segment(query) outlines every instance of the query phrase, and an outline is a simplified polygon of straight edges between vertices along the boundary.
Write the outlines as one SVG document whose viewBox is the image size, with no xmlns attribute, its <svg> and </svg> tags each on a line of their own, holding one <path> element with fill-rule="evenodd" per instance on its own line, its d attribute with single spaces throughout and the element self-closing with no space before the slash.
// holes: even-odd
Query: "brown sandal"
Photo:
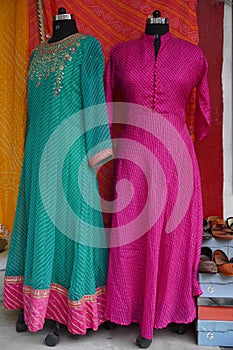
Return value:
<svg viewBox="0 0 233 350">
<path fill-rule="evenodd" d="M 228 258 L 225 253 L 221 250 L 216 250 L 213 255 L 214 255 L 214 259 L 218 268 L 219 273 L 229 276 L 233 276 L 233 262 L 230 262 Z"/>
<path fill-rule="evenodd" d="M 219 239 L 232 240 L 233 238 L 233 231 L 230 227 L 229 229 L 228 221 L 224 221 L 223 219 L 217 218 L 215 219 L 213 219 L 209 222 L 211 222 L 211 228 L 213 237 L 217 238 L 215 239 Z"/>
</svg>

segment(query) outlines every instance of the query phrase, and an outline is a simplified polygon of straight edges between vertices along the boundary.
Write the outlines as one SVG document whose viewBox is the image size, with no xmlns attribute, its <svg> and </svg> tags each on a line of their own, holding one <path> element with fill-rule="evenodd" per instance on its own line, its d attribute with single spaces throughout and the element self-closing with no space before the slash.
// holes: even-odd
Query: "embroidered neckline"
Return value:
<svg viewBox="0 0 233 350">
<path fill-rule="evenodd" d="M 53 43 L 49 43 L 48 40 L 44 42 L 38 46 L 38 49 L 41 54 L 48 54 L 58 52 L 63 50 L 74 44 L 75 42 L 76 41 L 80 39 L 86 39 L 87 37 L 87 35 L 80 33 L 75 33 L 63 39 Z"/>
<path fill-rule="evenodd" d="M 39 45 L 35 51 L 35 53 L 31 62 L 29 73 L 29 79 L 36 82 L 36 87 L 38 88 L 47 80 L 51 77 L 55 77 L 53 84 L 53 88 L 55 93 L 54 95 L 57 96 L 62 89 L 63 85 L 63 81 L 64 73 L 68 64 L 72 60 L 75 53 L 82 45 L 82 41 L 88 37 L 87 35 L 78 33 L 72 35 L 57 42 L 49 44 L 47 41 Z"/>
</svg>

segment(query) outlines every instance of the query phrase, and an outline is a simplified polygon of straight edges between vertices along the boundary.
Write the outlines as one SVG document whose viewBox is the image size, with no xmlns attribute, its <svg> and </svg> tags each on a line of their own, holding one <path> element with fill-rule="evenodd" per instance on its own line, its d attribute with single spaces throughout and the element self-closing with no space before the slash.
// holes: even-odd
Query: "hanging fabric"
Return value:
<svg viewBox="0 0 233 350">
<path fill-rule="evenodd" d="M 6 0 L 1 3 L 0 12 L 1 21 L 0 24 L 1 37 L 0 35 L 1 55 L 1 60 L 0 64 L 1 78 L 0 103 L 1 108 L 0 137 L 0 234 L 8 236 L 12 229 L 14 219 L 23 154 L 24 146 L 24 138 L 26 114 L 26 82 L 29 52 L 28 54 L 29 35 L 28 30 L 29 25 L 28 4 L 28 0 Z"/>
</svg>

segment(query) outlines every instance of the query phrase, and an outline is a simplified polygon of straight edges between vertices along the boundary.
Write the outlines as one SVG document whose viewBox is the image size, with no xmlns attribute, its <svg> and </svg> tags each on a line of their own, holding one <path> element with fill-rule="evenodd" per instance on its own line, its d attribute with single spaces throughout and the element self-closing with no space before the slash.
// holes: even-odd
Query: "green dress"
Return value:
<svg viewBox="0 0 233 350">
<path fill-rule="evenodd" d="M 4 306 L 9 309 L 24 308 L 24 318 L 29 330 L 33 332 L 42 329 L 46 318 L 65 324 L 70 332 L 77 334 L 85 334 L 87 328 L 98 329 L 99 324 L 104 323 L 105 291 L 108 257 L 95 168 L 112 158 L 112 149 L 106 111 L 103 83 L 104 61 L 100 43 L 93 37 L 78 33 L 55 43 L 44 42 L 36 48 L 31 56 L 28 77 L 28 112 L 25 151 L 15 220 L 7 264 L 4 289 Z"/>
</svg>

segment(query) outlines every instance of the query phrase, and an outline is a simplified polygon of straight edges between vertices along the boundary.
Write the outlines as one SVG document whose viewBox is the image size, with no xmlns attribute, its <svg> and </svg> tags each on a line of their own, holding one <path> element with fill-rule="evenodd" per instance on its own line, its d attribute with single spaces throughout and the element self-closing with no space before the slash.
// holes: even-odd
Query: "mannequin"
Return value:
<svg viewBox="0 0 233 350">
<path fill-rule="evenodd" d="M 29 329 L 32 333 L 43 327 L 45 319 L 48 318 L 56 322 L 54 331 L 46 336 L 45 341 L 46 346 L 54 346 L 59 342 L 60 334 L 60 323 L 65 324 L 71 333 L 84 335 L 89 328 L 97 329 L 104 319 L 105 290 L 108 260 L 108 250 L 91 244 L 79 243 L 81 237 L 81 230 L 90 232 L 90 218 L 93 217 L 93 228 L 104 228 L 101 210 L 90 207 L 87 219 L 77 220 L 77 227 L 69 220 L 67 215 L 63 222 L 71 222 L 72 228 L 64 227 L 64 234 L 57 224 L 56 218 L 52 221 L 41 196 L 35 195 L 34 208 L 38 207 L 35 201 L 40 200 L 41 214 L 36 209 L 38 216 L 43 222 L 48 221 L 46 225 L 46 236 L 37 233 L 34 224 L 30 233 L 26 227 L 24 236 L 27 242 L 20 241 L 24 247 L 28 246 L 28 236 L 34 247 L 34 240 L 41 239 L 41 252 L 38 243 L 34 257 L 34 252 L 27 257 L 34 262 L 30 263 L 28 284 L 33 292 L 26 295 L 36 301 L 25 303 L 23 297 L 24 278 L 27 272 L 26 263 L 26 250 L 19 249 L 22 256 L 22 265 L 20 293 L 22 300 L 19 305 L 15 305 L 17 309 L 21 308 L 16 325 L 17 332 L 23 332 Z M 57 15 L 53 19 L 53 33 L 51 39 L 38 45 L 35 49 L 30 61 L 28 85 L 28 96 L 30 115 L 30 127 L 27 134 L 35 147 L 25 147 L 25 156 L 32 160 L 39 177 L 39 162 L 34 163 L 36 153 L 42 155 L 44 149 L 43 140 L 47 141 L 55 129 L 60 127 L 65 122 L 70 125 L 70 117 L 82 114 L 75 126 L 76 136 L 87 122 L 91 118 L 81 112 L 87 106 L 93 108 L 97 105 L 105 105 L 103 78 L 104 68 L 104 59 L 100 43 L 94 36 L 79 33 L 72 15 L 66 13 L 65 8 L 60 8 Z M 68 161 L 67 165 L 61 163 L 63 176 L 62 185 L 67 194 L 72 192 L 74 196 L 72 212 L 77 216 L 79 210 L 83 213 L 88 204 L 89 199 L 82 200 L 82 193 L 91 193 L 89 185 L 92 180 L 96 192 L 97 182 L 95 166 L 102 165 L 106 155 L 112 153 L 111 148 L 112 144 L 108 125 L 107 114 L 103 108 L 98 118 L 102 124 L 101 131 L 96 134 L 97 128 L 91 130 L 91 137 L 86 137 L 86 129 L 80 132 L 81 137 L 70 146 L 78 149 L 70 152 L 76 158 L 72 163 L 73 171 L 69 165 L 71 156 L 65 157 Z M 90 181 L 80 183 L 78 187 L 73 185 L 76 180 L 77 172 L 84 158 L 85 164 L 85 178 L 89 177 Z M 55 174 L 54 184 L 57 189 L 53 191 L 53 187 L 47 187 L 46 191 L 50 188 L 54 195 L 59 198 L 59 207 L 64 214 L 60 197 L 59 170 Z M 102 152 L 101 145 L 106 143 L 106 134 L 109 139 L 109 148 Z M 54 160 L 60 155 L 60 147 L 54 147 Z M 29 215 L 22 218 L 26 222 L 37 218 Z M 59 218 L 55 199 L 54 204 L 54 214 Z M 88 152 L 89 143 L 91 152 L 98 147 L 97 155 Z M 46 250 L 43 245 L 48 243 L 48 238 L 52 242 L 53 248 L 49 244 Z M 37 187 L 40 193 L 39 179 L 36 186 L 32 186 L 34 192 Z M 40 274 L 39 279 L 33 274 L 32 269 Z M 11 238 L 12 242 L 17 236 L 14 231 Z M 70 140 L 69 135 L 64 136 L 64 140 Z M 37 109 L 41 118 L 36 119 Z M 81 190 L 86 183 L 88 190 Z M 8 259 L 9 264 L 9 257 L 16 255 L 9 252 Z M 51 299 L 51 292 L 55 295 L 55 299 Z M 71 238 L 65 233 L 72 232 Z M 38 317 L 31 319 L 36 312 Z M 37 108 L 33 107 L 35 98 Z M 42 124 L 35 128 L 38 121 Z M 97 204 L 101 209 L 101 200 Z M 16 264 L 17 269 L 19 264 L 20 257 Z M 102 123 L 102 116 L 107 120 Z M 74 172 L 75 181 L 71 180 Z M 14 279 L 18 272 L 13 272 Z M 20 285 L 16 282 L 15 289 Z M 51 284 L 55 286 L 52 292 Z M 59 300 L 58 293 L 63 298 Z M 40 103 L 38 96 L 43 99 Z M 40 280 L 41 286 L 36 284 Z M 50 170 L 45 166 L 46 172 Z M 44 96 L 48 97 L 44 102 Z M 89 272 L 92 266 L 93 272 Z M 80 279 L 81 283 L 75 282 Z M 38 318 L 44 319 L 39 322 Z"/>
<path fill-rule="evenodd" d="M 154 35 L 155 37 L 154 46 L 155 44 L 155 57 L 157 57 L 159 51 L 160 45 L 160 36 L 166 34 L 168 31 L 169 33 L 169 27 L 168 20 L 169 19 L 160 17 L 161 15 L 160 11 L 156 10 L 153 13 L 153 15 L 148 17 L 145 30 L 145 33 L 149 35 Z"/>
<path fill-rule="evenodd" d="M 78 31 L 75 20 L 74 19 L 72 14 L 66 14 L 66 12 L 65 8 L 59 8 L 58 13 L 58 15 L 53 16 L 53 32 L 52 37 L 47 41 L 50 43 L 56 42 L 76 33 L 78 33 Z"/>
<path fill-rule="evenodd" d="M 157 57 L 159 51 L 160 45 L 160 36 L 161 36 L 169 32 L 169 28 L 168 19 L 166 18 L 162 18 L 159 10 L 154 10 L 153 15 L 148 17 L 145 30 L 145 33 L 149 35 L 154 35 L 155 37 L 154 45 L 155 47 L 155 57 Z M 181 334 L 185 333 L 185 325 L 183 324 L 179 324 L 173 323 L 171 326 L 172 331 L 176 333 Z M 143 341 L 140 336 L 139 342 L 143 343 L 145 345 L 144 343 L 148 341 Z"/>
<path fill-rule="evenodd" d="M 47 41 L 50 43 L 54 43 L 66 38 L 78 32 L 77 26 L 72 14 L 66 14 L 66 9 L 64 8 L 59 8 L 58 13 L 58 15 L 53 16 L 53 32 L 52 37 Z M 60 337 L 60 324 L 59 322 L 55 322 L 55 327 L 53 331 L 53 333 L 49 333 L 46 337 L 45 340 L 45 344 L 48 346 L 54 346 L 59 343 Z"/>
<path fill-rule="evenodd" d="M 202 217 L 202 196 L 198 166 L 195 153 L 189 153 L 193 160 L 192 168 L 196 167 L 197 180 L 196 187 L 198 195 L 193 192 L 192 206 L 188 203 L 188 209 L 176 228 L 167 235 L 165 227 L 171 218 L 171 214 L 177 199 L 174 195 L 174 182 L 178 168 L 174 165 L 174 172 L 165 173 L 170 179 L 167 183 L 165 205 L 160 218 L 153 227 L 148 230 L 142 225 L 144 230 L 138 227 L 134 220 L 137 215 L 142 213 L 143 204 L 139 209 L 138 203 L 147 203 L 148 195 L 162 193 L 165 187 L 158 186 L 153 189 L 154 181 L 152 180 L 149 187 L 147 181 L 143 184 L 142 176 L 136 173 L 137 169 L 126 161 L 130 159 L 135 160 L 138 166 L 138 159 L 133 158 L 136 154 L 134 146 L 127 147 L 119 140 L 117 156 L 118 160 L 114 169 L 114 183 L 126 179 L 131 183 L 134 190 L 135 197 L 129 209 L 121 212 L 120 205 L 116 203 L 112 212 L 112 227 L 119 238 L 123 233 L 123 226 L 134 221 L 134 225 L 128 232 L 138 233 L 137 238 L 131 243 L 119 245 L 110 249 L 105 316 L 109 321 L 105 324 L 105 328 L 110 329 L 114 328 L 116 324 L 127 325 L 133 322 L 139 324 L 141 333 L 136 339 L 136 344 L 141 348 L 148 348 L 152 342 L 154 328 L 161 329 L 170 325 L 173 331 L 179 334 L 184 334 L 187 324 L 193 320 L 196 314 L 196 307 L 195 298 L 202 293 L 198 282 L 198 267 L 203 228 Z M 185 116 L 185 109 L 192 86 L 198 86 L 198 98 L 201 107 L 203 95 L 207 113 L 200 114 L 199 106 L 196 115 L 199 120 L 205 120 L 208 125 L 206 132 L 207 136 L 210 123 L 210 110 L 208 84 L 207 79 L 208 63 L 199 47 L 185 40 L 178 39 L 169 34 L 168 18 L 160 18 L 160 11 L 154 11 L 153 16 L 148 17 L 144 35 L 136 40 L 132 40 L 115 45 L 111 52 L 107 66 L 106 89 L 107 102 L 116 101 L 118 91 L 125 91 L 117 101 L 135 103 L 155 111 L 159 117 L 145 120 L 146 132 L 134 130 L 134 114 L 131 109 L 128 115 L 128 119 L 120 138 L 133 140 L 144 146 L 148 136 L 148 148 L 156 150 L 154 154 L 162 165 L 163 170 L 171 167 L 167 155 L 162 159 L 162 153 L 154 135 L 149 142 L 149 130 L 161 130 L 161 136 L 169 129 L 161 124 L 166 120 L 168 124 L 175 127 L 182 140 L 187 136 L 186 143 L 192 149 L 192 141 L 187 131 Z M 147 172 L 150 167 L 150 174 L 157 174 L 157 167 L 154 167 L 150 157 L 142 156 L 141 160 Z M 198 224 L 186 234 L 187 214 Z M 178 104 L 183 106 L 182 118 L 175 113 L 174 104 L 176 98 L 180 99 Z M 150 221 L 155 212 L 153 209 L 145 220 Z M 171 251 L 176 258 L 177 264 L 171 263 Z M 188 188 L 189 184 L 181 186 L 177 181 L 179 190 Z M 179 66 L 185 73 L 182 84 Z M 152 60 L 155 48 L 155 58 L 159 57 L 157 64 Z M 187 254 L 181 264 L 180 254 Z M 172 101 L 170 107 L 165 105 L 165 101 Z M 182 250 L 184 245 L 190 246 L 186 251 Z M 189 261 L 189 273 L 185 273 Z M 170 134 L 163 139 L 171 140 Z M 195 84 L 190 80 L 195 76 Z M 184 128 L 180 128 L 181 118 Z M 203 130 L 200 123 L 197 129 Z M 189 240 L 192 234 L 193 243 Z M 202 87 L 200 91 L 200 75 Z M 138 237 L 147 230 L 145 235 Z M 195 61 L 195 66 L 189 64 Z M 189 258 L 192 250 L 192 260 Z M 124 58 L 127 51 L 127 60 Z M 145 88 L 146 92 L 142 93 Z"/>
</svg>

